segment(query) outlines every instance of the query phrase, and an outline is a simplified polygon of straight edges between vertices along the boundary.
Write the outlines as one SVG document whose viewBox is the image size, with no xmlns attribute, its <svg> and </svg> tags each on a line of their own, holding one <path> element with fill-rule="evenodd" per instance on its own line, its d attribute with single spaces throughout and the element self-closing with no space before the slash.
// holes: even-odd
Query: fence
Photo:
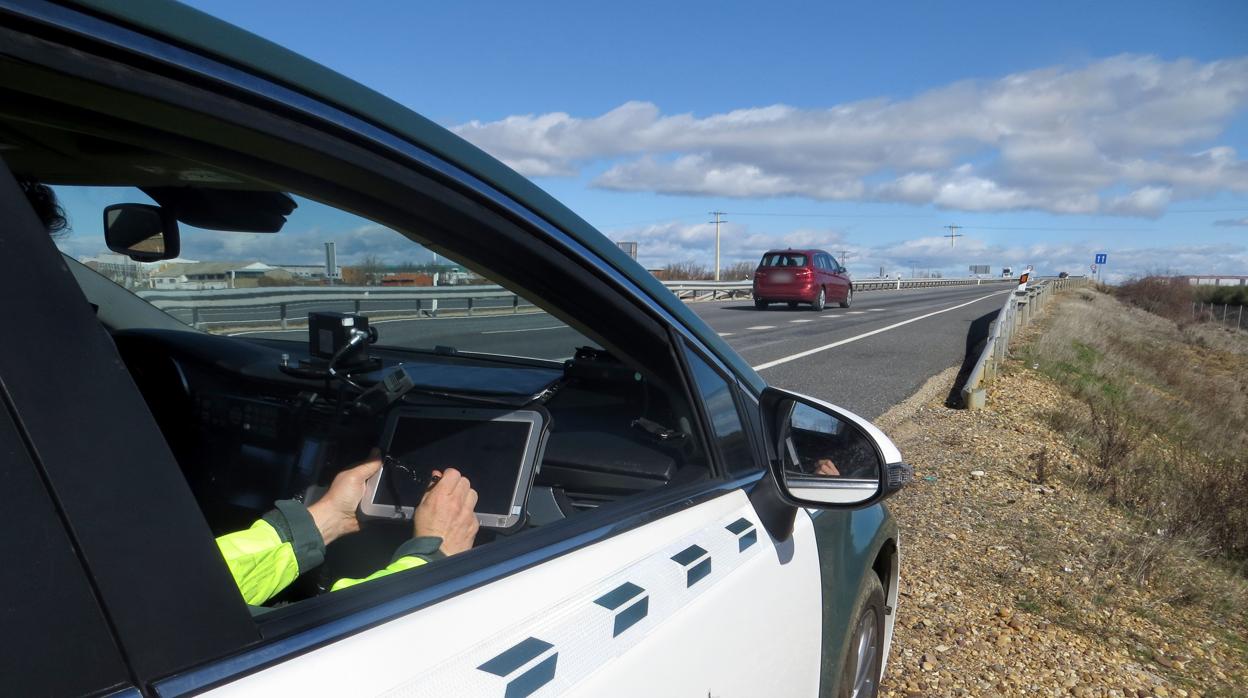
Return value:
<svg viewBox="0 0 1248 698">
<path fill-rule="evenodd" d="M 287 329 L 291 323 L 303 321 L 307 310 L 365 312 L 375 317 L 437 317 L 440 313 L 472 316 L 478 313 L 517 313 L 536 310 L 532 304 L 502 287 L 491 285 L 473 286 L 403 287 L 284 287 L 206 290 L 142 290 L 137 294 L 159 308 L 198 328 L 217 326 L 273 326 Z M 665 285 L 682 300 L 712 300 L 748 296 L 752 287 L 750 281 L 666 281 Z M 956 279 L 862 279 L 853 282 L 855 291 L 961 285 L 1013 283 L 1011 279 L 960 278 Z"/>
<path fill-rule="evenodd" d="M 964 406 L 969 409 L 982 409 L 986 403 L 986 391 L 982 385 L 997 375 L 999 368 L 1008 356 L 1009 344 L 1016 335 L 1034 319 L 1040 315 L 1057 292 L 1069 288 L 1086 285 L 1089 281 L 1085 276 L 1053 279 L 1041 279 L 1023 289 L 1017 290 L 1008 296 L 996 318 L 991 324 L 985 345 L 977 361 L 968 375 L 961 392 Z"/>
<path fill-rule="evenodd" d="M 1248 330 L 1248 325 L 1245 324 L 1244 315 L 1244 305 L 1236 305 L 1218 304 L 1199 302 L 1193 302 L 1192 307 L 1192 319 L 1199 322 L 1215 322 L 1224 327 L 1232 327 L 1237 330 L 1243 329 Z"/>
<path fill-rule="evenodd" d="M 748 280 L 736 281 L 666 281 L 662 282 L 682 300 L 714 300 L 749 296 L 752 291 L 752 282 Z M 944 286 L 1018 283 L 1012 278 L 984 278 L 970 277 L 968 278 L 943 278 L 915 279 L 881 278 L 854 279 L 852 283 L 855 293 L 862 291 Z"/>
</svg>

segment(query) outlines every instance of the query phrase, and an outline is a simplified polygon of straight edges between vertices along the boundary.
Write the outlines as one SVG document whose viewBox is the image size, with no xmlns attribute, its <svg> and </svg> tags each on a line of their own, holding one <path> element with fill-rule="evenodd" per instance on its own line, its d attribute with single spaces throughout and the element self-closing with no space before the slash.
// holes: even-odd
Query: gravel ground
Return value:
<svg viewBox="0 0 1248 698">
<path fill-rule="evenodd" d="M 952 369 L 931 380 L 918 394 L 878 419 L 916 469 L 916 483 L 889 503 L 901 526 L 902 570 L 897 626 L 890 666 L 881 690 L 885 696 L 1075 695 L 1082 696 L 1248 696 L 1248 593 L 1243 579 L 1193 555 L 1180 541 L 1156 535 L 1076 484 L 1082 463 L 1044 417 L 1052 409 L 1071 409 L 1072 401 L 1056 386 L 1017 360 L 990 386 L 988 410 L 950 410 L 942 404 L 955 377 Z M 1049 472 L 1043 485 L 1038 481 L 1035 462 L 1044 448 Z"/>
</svg>

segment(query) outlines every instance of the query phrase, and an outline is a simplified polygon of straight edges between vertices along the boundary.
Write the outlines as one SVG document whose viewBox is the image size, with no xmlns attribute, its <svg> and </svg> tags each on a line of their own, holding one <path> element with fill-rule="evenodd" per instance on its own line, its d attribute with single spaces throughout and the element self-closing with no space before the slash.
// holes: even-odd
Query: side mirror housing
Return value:
<svg viewBox="0 0 1248 698">
<path fill-rule="evenodd" d="M 795 393 L 769 387 L 762 394 L 760 404 L 767 434 L 770 470 L 781 498 L 790 505 L 817 508 L 856 509 L 872 505 L 894 494 L 912 480 L 913 472 L 891 440 L 870 422 L 848 411 L 822 401 Z"/>
<path fill-rule="evenodd" d="M 178 225 L 173 215 L 161 207 L 146 204 L 127 203 L 107 206 L 104 210 L 104 228 L 106 244 L 109 249 L 139 262 L 152 262 L 175 258 L 180 254 L 180 243 Z"/>
</svg>

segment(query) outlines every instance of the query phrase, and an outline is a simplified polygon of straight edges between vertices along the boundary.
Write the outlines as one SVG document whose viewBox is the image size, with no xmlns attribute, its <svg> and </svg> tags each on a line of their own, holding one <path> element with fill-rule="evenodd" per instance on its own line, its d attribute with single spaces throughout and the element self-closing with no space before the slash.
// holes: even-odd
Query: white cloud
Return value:
<svg viewBox="0 0 1248 698">
<path fill-rule="evenodd" d="M 899 273 L 907 277 L 914 271 L 939 271 L 946 276 L 966 275 L 971 264 L 988 264 L 996 274 L 1004 265 L 1019 269 L 1030 263 L 1040 274 L 1055 274 L 1062 271 L 1085 275 L 1096 253 L 1105 251 L 1098 241 L 1026 244 L 998 244 L 967 234 L 953 243 L 944 236 L 918 237 L 895 243 L 863 244 L 852 242 L 844 232 L 830 229 L 803 228 L 784 234 L 769 234 L 732 221 L 721 227 L 721 262 L 725 267 L 740 261 L 756 262 L 766 250 L 774 248 L 822 248 L 840 257 L 843 251 L 848 253 L 847 265 L 858 278 L 878 275 L 881 269 L 889 276 Z M 1248 243 L 1221 243 L 1215 244 L 1130 247 L 1118 244 L 1112 248 L 1105 278 L 1113 283 L 1135 275 L 1154 273 L 1219 273 L 1238 274 L 1248 267 Z M 714 257 L 714 227 L 708 224 L 671 222 L 613 230 L 608 235 L 614 240 L 639 242 L 638 260 L 648 268 L 660 267 L 670 262 L 694 262 L 711 268 Z M 1248 219 L 1236 224 L 1248 225 Z"/>
<path fill-rule="evenodd" d="M 562 112 L 512 116 L 496 122 L 467 122 L 453 130 L 529 176 L 573 175 L 596 163 L 609 165 L 594 183 L 605 189 L 735 197 L 799 196 L 820 200 L 894 200 L 971 211 L 1029 209 L 1056 212 L 1156 216 L 1172 201 L 1226 192 L 1248 193 L 1248 166 L 1230 146 L 1214 142 L 1248 103 L 1248 57 L 1203 63 L 1187 60 L 1165 61 L 1149 56 L 1121 55 L 1074 68 L 1055 67 L 1014 74 L 994 80 L 956 82 L 903 100 L 872 99 L 811 110 L 776 104 L 702 116 L 663 113 L 655 104 L 631 101 L 595 118 L 580 118 Z"/>
</svg>

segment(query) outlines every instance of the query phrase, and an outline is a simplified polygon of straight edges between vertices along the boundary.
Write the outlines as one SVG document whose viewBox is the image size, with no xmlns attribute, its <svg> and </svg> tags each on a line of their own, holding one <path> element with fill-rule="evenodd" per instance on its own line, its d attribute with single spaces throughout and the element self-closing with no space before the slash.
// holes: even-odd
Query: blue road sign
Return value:
<svg viewBox="0 0 1248 698">
<path fill-rule="evenodd" d="M 1095 263 L 1099 265 L 1107 263 L 1107 253 L 1097 253 L 1095 256 Z"/>
</svg>

